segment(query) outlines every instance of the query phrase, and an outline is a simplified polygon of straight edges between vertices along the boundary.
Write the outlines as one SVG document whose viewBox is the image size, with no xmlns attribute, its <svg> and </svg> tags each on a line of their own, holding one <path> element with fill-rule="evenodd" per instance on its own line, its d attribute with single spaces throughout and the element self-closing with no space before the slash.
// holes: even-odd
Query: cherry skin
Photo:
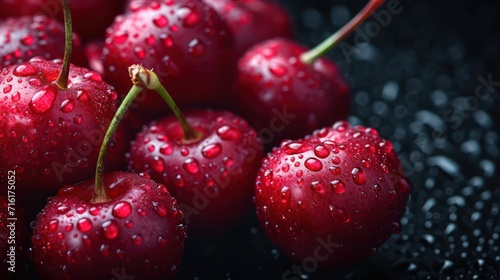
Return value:
<svg viewBox="0 0 500 280">
<path fill-rule="evenodd" d="M 173 1 L 131 1 L 129 8 L 129 12 L 122 16 L 117 17 L 113 25 L 108 29 L 103 52 L 105 77 L 110 83 L 115 86 L 118 92 L 127 93 L 129 82 L 127 67 L 133 64 L 140 64 L 149 69 L 153 68 L 163 84 L 168 85 L 169 92 L 179 105 L 216 103 L 221 101 L 230 90 L 236 70 L 236 60 L 234 39 L 228 27 L 220 18 L 214 10 L 201 1 L 189 0 L 177 0 Z M 156 94 L 145 94 L 136 100 L 137 109 L 142 115 L 151 117 L 150 119 L 168 114 L 163 102 Z"/>
<path fill-rule="evenodd" d="M 248 51 L 238 63 L 238 80 L 234 97 L 237 109 L 258 131 L 262 129 L 272 129 L 274 138 L 267 140 L 272 144 L 279 143 L 283 138 L 296 139 L 321 127 L 330 125 L 339 120 L 347 118 L 350 113 L 350 91 L 348 83 L 336 65 L 326 57 L 319 58 L 311 64 L 307 64 L 301 61 L 300 57 L 307 49 L 292 41 L 285 39 L 273 39 L 257 45 Z"/>
<path fill-rule="evenodd" d="M 262 151 L 262 145 L 256 137 L 256 132 L 241 118 L 227 111 L 202 111 L 189 111 L 185 115 L 187 122 L 202 135 L 193 140 L 185 140 L 183 130 L 178 120 L 174 117 L 168 117 L 152 122 L 140 132 L 132 143 L 130 153 L 126 155 L 128 160 L 129 170 L 136 172 L 148 172 L 152 178 L 166 185 L 170 192 L 178 201 L 185 215 L 185 219 L 189 229 L 190 235 L 202 237 L 216 236 L 226 231 L 247 213 L 252 204 L 253 188 L 253 181 L 263 156 Z"/>
<path fill-rule="evenodd" d="M 154 182 L 146 174 L 140 175 L 132 173 L 116 172 L 105 174 L 104 179 L 105 190 L 110 199 L 104 202 L 91 202 L 94 192 L 94 179 L 74 185 L 68 185 L 61 188 L 57 195 L 51 199 L 37 217 L 32 239 L 34 260 L 40 276 L 44 279 L 112 279 L 116 274 L 132 276 L 138 279 L 174 279 L 183 255 L 184 240 L 186 236 L 182 213 L 178 208 L 176 201 L 168 192 L 165 186 Z"/>
<path fill-rule="evenodd" d="M 70 69 L 68 90 L 62 90 L 54 83 L 62 66 L 60 61 L 49 61 L 39 58 L 34 58 L 27 62 L 6 67 L 0 72 L 0 87 L 3 97 L 0 101 L 0 173 L 3 181 L 9 170 L 16 170 L 16 186 L 20 192 L 27 193 L 34 191 L 55 192 L 59 186 L 79 181 L 92 176 L 102 138 L 116 110 L 117 93 L 112 87 L 104 82 L 98 73 L 72 65 Z M 124 144 L 121 149 L 112 149 L 109 156 L 123 162 Z M 121 164 L 109 160 L 109 166 Z"/>
<path fill-rule="evenodd" d="M 64 27 L 58 20 L 41 15 L 36 16 L 25 16 L 17 18 L 9 18 L 4 20 L 0 20 L 0 67 L 4 67 L 10 65 L 24 62 L 34 57 L 39 56 L 49 60 L 63 58 L 64 50 Z M 73 51 L 72 62 L 80 66 L 86 66 L 87 63 L 80 40 L 80 38 L 77 34 L 73 34 Z"/>
<path fill-rule="evenodd" d="M 229 25 L 235 37 L 237 47 L 237 52 L 239 57 L 243 55 L 249 48 L 258 43 L 278 37 L 291 39 L 293 36 L 293 32 L 291 20 L 286 10 L 280 5 L 274 1 L 262 0 L 203 0 L 213 7 Z"/>
<path fill-rule="evenodd" d="M 93 39 L 103 38 L 107 27 L 112 23 L 115 17 L 123 11 L 124 0 L 101 1 L 99 0 L 88 0 L 84 1 L 72 1 L 70 2 L 74 30 L 81 35 L 83 40 L 86 41 Z M 48 17 L 57 19 L 63 23 L 63 10 L 60 5 L 60 1 L 32 0 L 0 0 L 0 5 L 2 8 L 0 11 L 0 18 L 17 17 L 27 15 L 31 16 L 36 15 L 43 15 Z"/>
<path fill-rule="evenodd" d="M 331 127 L 316 131 L 312 136 L 294 141 L 285 141 L 265 158 L 257 177 L 255 203 L 260 224 L 270 239 L 275 242 L 284 254 L 296 262 L 301 262 L 311 257 L 315 257 L 319 267 L 328 268 L 350 265 L 374 255 L 376 251 L 392 234 L 400 232 L 400 224 L 412 187 L 411 183 L 402 170 L 402 166 L 390 142 L 380 137 L 375 129 L 359 126 L 353 127 L 345 122 L 338 122 Z"/>
</svg>

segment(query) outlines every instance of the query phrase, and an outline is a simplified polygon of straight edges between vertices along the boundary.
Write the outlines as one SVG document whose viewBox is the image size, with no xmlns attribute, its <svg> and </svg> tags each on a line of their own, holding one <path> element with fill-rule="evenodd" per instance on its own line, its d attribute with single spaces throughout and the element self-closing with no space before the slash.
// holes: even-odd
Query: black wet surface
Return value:
<svg viewBox="0 0 500 280">
<path fill-rule="evenodd" d="M 414 189 L 402 222 L 402 232 L 394 236 L 382 246 L 375 257 L 351 267 L 329 271 L 293 273 L 283 278 L 285 271 L 292 270 L 293 264 L 270 243 L 252 216 L 238 229 L 218 241 L 210 242 L 188 241 L 184 261 L 177 279 L 500 279 L 500 177 L 498 173 L 500 162 L 500 115 L 498 111 L 500 86 L 500 1 L 434 1 L 388 0 L 379 11 L 389 11 L 388 5 L 394 5 L 390 17 L 381 17 L 381 21 L 369 19 L 368 24 L 361 27 L 366 36 L 355 41 L 353 35 L 327 55 L 341 67 L 352 86 L 352 116 L 348 121 L 376 128 L 383 137 L 392 141 L 414 185 Z M 284 6 L 292 13 L 299 41 L 311 47 L 340 27 L 364 5 L 366 1 L 283 1 Z"/>
</svg>

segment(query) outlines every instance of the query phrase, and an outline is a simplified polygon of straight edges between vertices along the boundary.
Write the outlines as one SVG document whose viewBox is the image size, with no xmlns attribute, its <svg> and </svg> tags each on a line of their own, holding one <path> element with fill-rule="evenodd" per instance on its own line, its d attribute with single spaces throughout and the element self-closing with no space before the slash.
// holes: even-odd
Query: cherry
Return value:
<svg viewBox="0 0 500 280">
<path fill-rule="evenodd" d="M 26 219 L 23 211 L 18 204 L 16 200 L 15 189 L 15 173 L 10 172 L 5 182 L 9 191 L 10 197 L 0 196 L 0 252 L 2 252 L 0 267 L 1 268 L 0 275 L 1 279 L 26 279 L 28 257 L 27 253 L 29 241 Z"/>
<path fill-rule="evenodd" d="M 230 31 L 214 10 L 201 1 L 189 0 L 177 0 L 173 1 L 131 1 L 128 14 L 117 17 L 113 25 L 108 29 L 103 51 L 105 76 L 108 81 L 115 86 L 118 92 L 126 92 L 126 66 L 140 63 L 145 67 L 155 69 L 161 79 L 162 83 L 168 84 L 170 92 L 177 102 L 182 105 L 195 103 L 199 104 L 220 102 L 223 96 L 229 92 L 236 70 L 236 62 L 234 40 Z M 136 103 L 141 114 L 150 118 L 167 115 L 167 111 L 157 95 L 144 95 Z"/>
<path fill-rule="evenodd" d="M 285 141 L 265 158 L 257 177 L 255 203 L 260 224 L 270 239 L 277 244 L 284 254 L 298 263 L 313 257 L 319 267 L 328 268 L 349 265 L 375 254 L 377 249 L 393 234 L 400 232 L 400 223 L 412 186 L 410 181 L 404 174 L 401 164 L 390 142 L 380 137 L 375 129 L 358 126 L 353 127 L 342 120 L 330 127 L 315 131 L 313 135 L 294 141 Z"/>
<path fill-rule="evenodd" d="M 74 30 L 81 35 L 84 41 L 101 38 L 104 36 L 106 28 L 112 23 L 115 16 L 122 12 L 125 0 L 102 1 L 98 0 L 87 0 L 85 1 L 71 1 L 70 5 L 74 24 Z M 2 8 L 0 11 L 0 18 L 15 17 L 27 15 L 31 16 L 36 15 L 43 15 L 52 18 L 56 18 L 63 22 L 63 10 L 60 5 L 60 1 L 32 0 L 26 0 L 22 1 L 14 0 L 0 0 L 0 4 Z"/>
<path fill-rule="evenodd" d="M 43 279 L 89 279 L 93 278 L 110 279 L 117 275 L 141 279 L 174 279 L 182 258 L 186 231 L 183 221 L 183 214 L 179 209 L 176 201 L 170 194 L 166 186 L 153 181 L 147 173 L 141 174 L 118 172 L 104 174 L 105 157 L 113 138 L 122 119 L 132 103 L 142 90 L 143 84 L 148 84 L 139 76 L 143 74 L 131 67 L 130 75 L 133 79 L 134 84 L 117 110 L 104 136 L 97 161 L 94 179 L 61 188 L 57 195 L 51 199 L 37 217 L 32 239 L 34 260 L 39 273 Z"/>
<path fill-rule="evenodd" d="M 119 275 L 141 279 L 174 279 L 183 254 L 183 244 L 185 237 L 185 228 L 182 223 L 183 215 L 179 210 L 175 201 L 168 192 L 166 187 L 149 179 L 146 173 L 142 176 L 132 173 L 114 172 L 105 175 L 103 181 L 104 190 L 109 197 L 106 201 L 93 201 L 94 189 L 94 181 L 90 180 L 74 185 L 68 185 L 61 188 L 57 195 L 51 199 L 37 217 L 32 239 L 34 260 L 39 274 L 43 279 L 111 279 Z"/>
<path fill-rule="evenodd" d="M 196 110 L 181 114 L 171 99 L 167 102 L 173 107 L 176 117 L 167 117 L 150 123 L 139 132 L 131 145 L 130 153 L 126 155 L 130 171 L 136 172 L 148 172 L 154 180 L 165 184 L 174 197 L 178 200 L 191 234 L 200 237 L 216 236 L 226 231 L 247 213 L 252 204 L 253 188 L 253 179 L 259 167 L 262 156 L 262 143 L 257 139 L 255 130 L 249 126 L 245 120 L 227 111 Z M 151 81 L 148 88 L 157 90 L 163 96 L 168 94 L 157 80 L 157 76 L 148 70 L 143 70 Z"/>
<path fill-rule="evenodd" d="M 260 42 L 277 37 L 286 38 L 293 38 L 293 32 L 291 20 L 288 14 L 281 5 L 274 1 L 262 0 L 203 0 L 213 7 L 228 23 L 235 36 L 238 56 L 242 55 L 252 46 Z"/>
<path fill-rule="evenodd" d="M 15 170 L 17 177 L 16 182 L 19 192 L 28 193 L 32 191 L 43 192 L 55 192 L 60 185 L 79 181 L 89 177 L 95 167 L 100 142 L 116 110 L 117 93 L 112 87 L 104 82 L 99 74 L 88 69 L 70 65 L 71 49 L 71 25 L 69 18 L 66 27 L 66 48 L 63 63 L 59 60 L 50 61 L 40 58 L 34 58 L 24 63 L 8 66 L 0 71 L 0 88 L 2 95 L 0 102 L 0 172 L 3 180 L 9 170 Z M 124 152 L 114 148 L 111 154 L 122 160 Z"/>
<path fill-rule="evenodd" d="M 272 129 L 275 137 L 269 140 L 270 144 L 275 144 L 285 138 L 294 139 L 311 132 L 315 129 L 329 125 L 338 120 L 344 119 L 350 114 L 350 104 L 349 85 L 334 62 L 322 55 L 349 34 L 383 3 L 383 0 L 371 0 L 367 6 L 350 22 L 315 48 L 308 51 L 296 42 L 280 38 L 268 40 L 253 47 L 241 58 L 238 64 L 238 79 L 234 98 L 234 102 L 239 111 L 257 130 Z M 286 122 L 277 126 L 273 121 L 276 117 L 276 113 L 287 116 Z"/>
<path fill-rule="evenodd" d="M 42 15 L 37 16 L 27 16 L 16 18 L 10 18 L 0 21 L 0 66 L 3 67 L 24 62 L 36 56 L 39 56 L 49 60 L 62 58 L 64 54 L 64 26 L 56 20 Z M 79 36 L 73 33 L 73 50 L 72 61 L 79 66 L 87 66 L 87 60 L 84 55 Z"/>
</svg>

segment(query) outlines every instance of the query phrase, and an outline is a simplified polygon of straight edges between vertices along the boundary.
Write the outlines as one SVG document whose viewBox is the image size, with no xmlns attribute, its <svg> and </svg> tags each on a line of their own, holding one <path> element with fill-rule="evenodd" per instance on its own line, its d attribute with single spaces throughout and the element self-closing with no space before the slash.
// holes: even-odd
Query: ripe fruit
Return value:
<svg viewBox="0 0 500 280">
<path fill-rule="evenodd" d="M 347 122 L 338 122 L 331 127 L 319 130 L 307 139 L 292 141 L 285 141 L 265 158 L 257 177 L 255 202 L 260 223 L 270 239 L 275 242 L 285 255 L 298 263 L 312 257 L 320 267 L 334 267 L 348 265 L 373 255 L 376 251 L 392 234 L 400 231 L 400 222 L 412 187 L 411 183 L 402 170 L 402 166 L 390 142 L 381 138 L 374 129 L 360 126 L 352 127 Z"/>
<path fill-rule="evenodd" d="M 22 209 L 19 206 L 15 198 L 15 173 L 11 172 L 8 174 L 9 180 L 5 181 L 5 184 L 9 184 L 7 188 L 12 192 L 9 198 L 0 195 L 0 252 L 2 252 L 0 267 L 0 275 L 1 279 L 25 279 L 26 275 L 28 241 L 29 243 L 27 225 Z M 8 194 L 6 190 L 4 194 Z"/>
<path fill-rule="evenodd" d="M 148 68 L 153 68 L 158 73 L 162 83 L 169 85 L 169 90 L 176 101 L 180 104 L 207 103 L 217 103 L 229 92 L 233 79 L 236 67 L 234 40 L 228 28 L 212 8 L 200 1 L 190 0 L 176 0 L 174 1 L 152 1 L 148 3 L 140 1 L 132 1 L 127 14 L 117 17 L 113 25 L 108 29 L 103 51 L 105 75 L 107 80 L 116 87 L 118 92 L 127 92 L 128 79 L 126 70 L 129 65 L 139 63 Z M 152 117 L 165 116 L 167 111 L 157 95 L 145 95 L 143 100 L 136 102 L 138 109 L 142 115 Z"/>
<path fill-rule="evenodd" d="M 229 25 L 235 37 L 237 48 L 238 58 L 242 55 L 252 46 L 260 42 L 277 37 L 286 38 L 293 38 L 292 24 L 288 14 L 279 4 L 273 1 L 263 0 L 203 0 L 214 8 Z"/>
<path fill-rule="evenodd" d="M 87 0 L 85 1 L 71 1 L 70 5 L 74 24 L 74 30 L 81 35 L 83 40 L 86 41 L 103 37 L 105 33 L 105 29 L 111 24 L 116 15 L 122 12 L 125 0 L 102 1 L 98 0 Z M 63 9 L 61 8 L 60 1 L 32 0 L 17 1 L 11 0 L 0 0 L 0 4 L 2 8 L 0 11 L 0 18 L 17 17 L 26 15 L 30 16 L 37 15 L 42 15 L 63 21 Z"/>
<path fill-rule="evenodd" d="M 227 111 L 200 110 L 187 112 L 185 116 L 187 122 L 202 135 L 193 140 L 186 140 L 180 123 L 175 117 L 168 117 L 152 122 L 140 132 L 132 143 L 130 152 L 127 156 L 129 169 L 135 172 L 148 172 L 154 180 L 165 184 L 171 193 L 179 202 L 184 212 L 191 233 L 198 235 L 213 235 L 224 231 L 230 226 L 236 223 L 249 210 L 252 203 L 251 199 L 253 195 L 253 179 L 259 167 L 262 156 L 262 144 L 258 142 L 255 131 L 241 118 Z"/>
<path fill-rule="evenodd" d="M 0 171 L 3 180 L 9 170 L 16 170 L 16 182 L 19 192 L 42 191 L 54 191 L 63 184 L 76 182 L 89 177 L 95 167 L 100 142 L 116 110 L 117 93 L 112 87 L 104 82 L 98 73 L 69 64 L 71 53 L 71 26 L 69 18 L 66 27 L 65 55 L 63 61 L 47 61 L 41 58 L 34 58 L 27 62 L 6 67 L 0 72 L 0 89 L 3 93 L 3 97 L 0 101 Z M 114 150 L 111 154 L 123 155 L 124 151 Z"/>
<path fill-rule="evenodd" d="M 104 175 L 103 187 L 109 199 L 105 201 L 93 201 L 94 189 L 94 181 L 90 180 L 74 185 L 68 185 L 60 189 L 57 196 L 53 197 L 37 217 L 32 239 L 34 260 L 40 275 L 43 279 L 112 279 L 116 274 L 141 279 L 174 279 L 183 254 L 185 228 L 182 223 L 183 215 L 178 209 L 175 199 L 171 197 L 164 185 L 158 184 L 148 178 L 147 173 L 141 176 L 131 173 L 114 172 Z"/>
<path fill-rule="evenodd" d="M 49 60 L 62 58 L 64 53 L 64 26 L 56 20 L 45 16 L 40 15 L 38 16 L 27 16 L 16 18 L 10 18 L 0 21 L 0 67 L 22 63 L 36 56 L 42 57 Z M 84 55 L 79 36 L 73 33 L 73 51 L 72 62 L 79 66 L 87 66 L 87 60 Z"/>
<path fill-rule="evenodd" d="M 329 125 L 338 120 L 344 119 L 350 114 L 350 103 L 349 86 L 336 65 L 330 60 L 321 56 L 350 33 L 384 2 L 382 0 L 371 0 L 369 4 L 349 23 L 312 50 L 306 51 L 306 48 L 292 41 L 284 39 L 273 39 L 259 44 L 252 48 L 238 61 L 238 79 L 234 98 L 234 102 L 239 111 L 258 130 L 271 129 L 274 137 L 268 137 L 265 141 L 271 144 L 275 144 L 285 138 L 295 139 L 311 132 L 315 129 Z M 277 124 L 274 120 L 277 114 L 288 116 L 285 122 Z"/>
<path fill-rule="evenodd" d="M 135 172 L 147 172 L 157 181 L 165 184 L 174 197 L 178 200 L 183 211 L 191 233 L 198 236 L 212 236 L 220 234 L 236 223 L 250 209 L 253 192 L 253 181 L 262 157 L 262 145 L 256 136 L 256 132 L 241 118 L 229 112 L 205 110 L 191 111 L 182 115 L 154 73 L 139 66 L 134 71 L 142 73 L 142 80 L 147 88 L 154 89 L 166 99 L 177 117 L 168 117 L 152 122 L 141 131 L 131 145 L 131 150 L 127 157 L 129 169 Z"/>
</svg>

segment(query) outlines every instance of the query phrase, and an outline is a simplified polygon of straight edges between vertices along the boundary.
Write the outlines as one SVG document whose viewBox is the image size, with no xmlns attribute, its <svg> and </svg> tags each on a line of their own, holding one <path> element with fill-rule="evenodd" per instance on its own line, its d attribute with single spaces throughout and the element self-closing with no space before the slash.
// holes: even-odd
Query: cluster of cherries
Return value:
<svg viewBox="0 0 500 280">
<path fill-rule="evenodd" d="M 22 267 L 24 255 L 30 255 L 42 279 L 110 279 L 124 272 L 138 279 L 174 279 L 182 259 L 185 237 L 208 238 L 226 233 L 254 207 L 262 229 L 284 254 L 298 263 L 315 255 L 318 242 L 327 241 L 334 244 L 318 265 L 328 268 L 351 264 L 374 254 L 379 246 L 400 229 L 400 222 L 412 187 L 390 142 L 380 137 L 375 129 L 349 125 L 344 119 L 349 115 L 350 97 L 348 84 L 335 64 L 323 55 L 364 21 L 384 0 L 373 0 L 343 28 L 310 51 L 293 40 L 292 24 L 285 10 L 276 3 L 264 0 L 184 0 L 74 1 L 52 2 L 32 0 L 17 8 L 19 1 L 0 1 L 0 65 L 0 178 L 6 183 L 8 174 L 15 174 L 18 264 Z M 2 252 L 9 250 L 7 226 L 8 200 L 0 198 L 0 235 Z M 31 232 L 24 228 L 19 205 L 24 202 L 28 218 L 31 210 L 37 213 Z M 34 206 L 45 196 L 50 196 L 42 210 Z M 4 253 L 1 276 L 8 272 Z M 187 110 L 182 114 L 177 105 Z"/>
</svg>

